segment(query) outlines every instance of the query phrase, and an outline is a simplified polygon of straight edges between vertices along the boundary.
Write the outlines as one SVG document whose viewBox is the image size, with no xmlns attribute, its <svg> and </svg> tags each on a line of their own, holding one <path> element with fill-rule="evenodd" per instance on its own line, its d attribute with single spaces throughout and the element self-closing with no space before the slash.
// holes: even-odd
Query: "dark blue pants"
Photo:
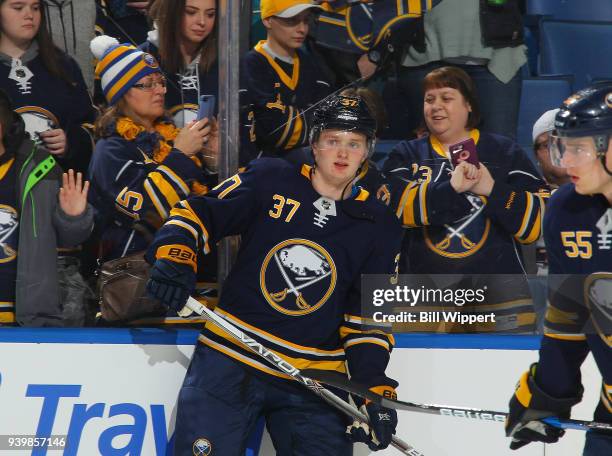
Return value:
<svg viewBox="0 0 612 456">
<path fill-rule="evenodd" d="M 589 431 L 586 436 L 584 449 L 583 456 L 595 456 L 612 455 L 612 436 L 602 433 L 595 432 Z"/>
<path fill-rule="evenodd" d="M 195 351 L 179 395 L 175 436 L 175 456 L 244 456 L 248 435 L 260 416 L 264 417 L 277 454 L 281 456 L 302 456 L 323 455 L 352 456 L 352 444 L 345 436 L 346 418 L 314 394 L 307 390 L 283 388 L 275 382 L 251 373 L 239 363 L 199 343 Z"/>
</svg>

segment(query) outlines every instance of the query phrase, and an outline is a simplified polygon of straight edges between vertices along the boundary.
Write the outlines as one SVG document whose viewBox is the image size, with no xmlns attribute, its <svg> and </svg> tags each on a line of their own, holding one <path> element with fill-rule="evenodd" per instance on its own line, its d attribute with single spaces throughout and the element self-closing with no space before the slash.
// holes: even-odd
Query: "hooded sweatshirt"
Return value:
<svg viewBox="0 0 612 456">
<path fill-rule="evenodd" d="M 89 48 L 89 44 L 95 35 L 96 6 L 94 0 L 43 0 L 47 7 L 47 24 L 54 42 L 57 46 L 76 60 L 80 67 L 86 84 L 91 93 L 93 89 L 94 73 L 93 62 Z"/>
</svg>

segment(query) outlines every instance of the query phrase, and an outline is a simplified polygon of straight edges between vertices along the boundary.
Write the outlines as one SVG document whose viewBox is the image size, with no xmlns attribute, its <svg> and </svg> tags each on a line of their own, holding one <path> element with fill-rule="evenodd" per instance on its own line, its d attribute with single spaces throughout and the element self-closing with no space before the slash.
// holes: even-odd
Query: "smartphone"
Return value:
<svg viewBox="0 0 612 456">
<path fill-rule="evenodd" d="M 210 121 L 213 118 L 215 110 L 215 95 L 201 95 L 199 99 L 199 106 L 196 120 L 200 120 L 207 117 Z"/>
<path fill-rule="evenodd" d="M 456 167 L 460 162 L 465 161 L 469 163 L 474 165 L 479 168 L 479 161 L 477 153 L 476 146 L 474 140 L 470 138 L 461 142 L 454 144 L 449 147 L 449 151 L 452 165 Z"/>
</svg>

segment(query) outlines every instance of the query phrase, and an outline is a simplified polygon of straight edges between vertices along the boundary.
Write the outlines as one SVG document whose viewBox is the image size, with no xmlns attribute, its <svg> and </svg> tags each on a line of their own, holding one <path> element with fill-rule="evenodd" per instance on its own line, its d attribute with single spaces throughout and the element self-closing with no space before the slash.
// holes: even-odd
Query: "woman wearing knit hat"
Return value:
<svg viewBox="0 0 612 456">
<path fill-rule="evenodd" d="M 27 131 L 33 139 L 41 143 L 60 163 L 64 169 L 73 168 L 84 172 L 87 168 L 92 148 L 91 137 L 81 124 L 94 122 L 95 112 L 80 69 L 74 60 L 55 46 L 47 28 L 47 6 L 39 0 L 0 0 L 0 86 L 12 100 L 15 109 L 23 118 Z"/>
<path fill-rule="evenodd" d="M 174 204 L 192 194 L 206 192 L 209 176 L 205 169 L 205 159 L 210 164 L 215 161 L 217 132 L 210 127 L 207 119 L 191 123 L 180 130 L 164 115 L 164 97 L 166 90 L 166 82 L 154 57 L 130 45 L 120 44 L 112 37 L 100 36 L 91 41 L 92 52 L 99 62 L 95 74 L 100 78 L 102 89 L 109 106 L 96 124 L 97 143 L 90 167 L 91 188 L 89 198 L 96 210 L 96 222 L 101 242 L 101 260 L 106 261 L 142 251 L 148 246 L 148 240 L 165 219 Z"/>
</svg>

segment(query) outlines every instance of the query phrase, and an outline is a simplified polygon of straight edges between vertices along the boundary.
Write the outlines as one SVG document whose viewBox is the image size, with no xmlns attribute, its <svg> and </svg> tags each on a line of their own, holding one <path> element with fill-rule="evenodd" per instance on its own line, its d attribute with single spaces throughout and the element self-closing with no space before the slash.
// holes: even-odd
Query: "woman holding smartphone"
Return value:
<svg viewBox="0 0 612 456">
<path fill-rule="evenodd" d="M 16 110 L 23 118 L 27 131 L 33 139 L 42 144 L 60 163 L 64 169 L 73 168 L 83 172 L 87 169 L 92 147 L 91 137 L 81 125 L 94 121 L 95 112 L 80 69 L 74 60 L 54 45 L 47 27 L 46 6 L 41 0 L 0 0 L 0 86 L 9 96 Z"/>
<path fill-rule="evenodd" d="M 102 241 L 101 261 L 105 261 L 126 256 L 147 249 L 149 230 L 153 230 L 165 220 L 175 203 L 193 193 L 204 193 L 207 189 L 208 177 L 204 170 L 201 152 L 216 140 L 215 133 L 205 120 L 194 122 L 179 130 L 165 115 L 164 103 L 166 81 L 155 58 L 132 46 L 120 45 L 113 37 L 101 36 L 93 40 L 91 46 L 93 54 L 99 61 L 96 71 L 109 106 L 96 123 L 96 135 L 98 139 L 90 168 L 91 188 L 90 201 L 97 210 L 97 225 Z M 127 75 L 121 78 L 115 77 L 120 71 Z"/>
<path fill-rule="evenodd" d="M 181 127 L 196 119 L 201 95 L 218 95 L 216 0 L 156 0 L 151 4 L 150 13 L 156 27 L 149 33 L 147 41 L 139 47 L 145 51 L 155 56 L 160 63 L 162 71 L 168 79 L 168 85 L 165 103 L 177 126 Z"/>
<path fill-rule="evenodd" d="M 473 82 L 462 69 L 454 67 L 443 67 L 430 72 L 424 79 L 424 119 L 430 135 L 414 140 L 401 142 L 392 151 L 384 165 L 384 170 L 391 183 L 393 208 L 407 230 L 402 256 L 410 261 L 406 271 L 415 274 L 505 274 L 494 279 L 490 277 L 470 282 L 472 286 L 487 289 L 485 301 L 479 311 L 496 314 L 495 323 L 484 326 L 478 330 L 522 332 L 534 329 L 535 317 L 522 262 L 519 245 L 535 242 L 540 236 L 545 200 L 548 196 L 547 187 L 536 168 L 518 145 L 506 137 L 477 130 L 480 119 L 479 104 Z M 459 160 L 451 161 L 451 150 L 460 142 L 463 149 Z"/>
</svg>

